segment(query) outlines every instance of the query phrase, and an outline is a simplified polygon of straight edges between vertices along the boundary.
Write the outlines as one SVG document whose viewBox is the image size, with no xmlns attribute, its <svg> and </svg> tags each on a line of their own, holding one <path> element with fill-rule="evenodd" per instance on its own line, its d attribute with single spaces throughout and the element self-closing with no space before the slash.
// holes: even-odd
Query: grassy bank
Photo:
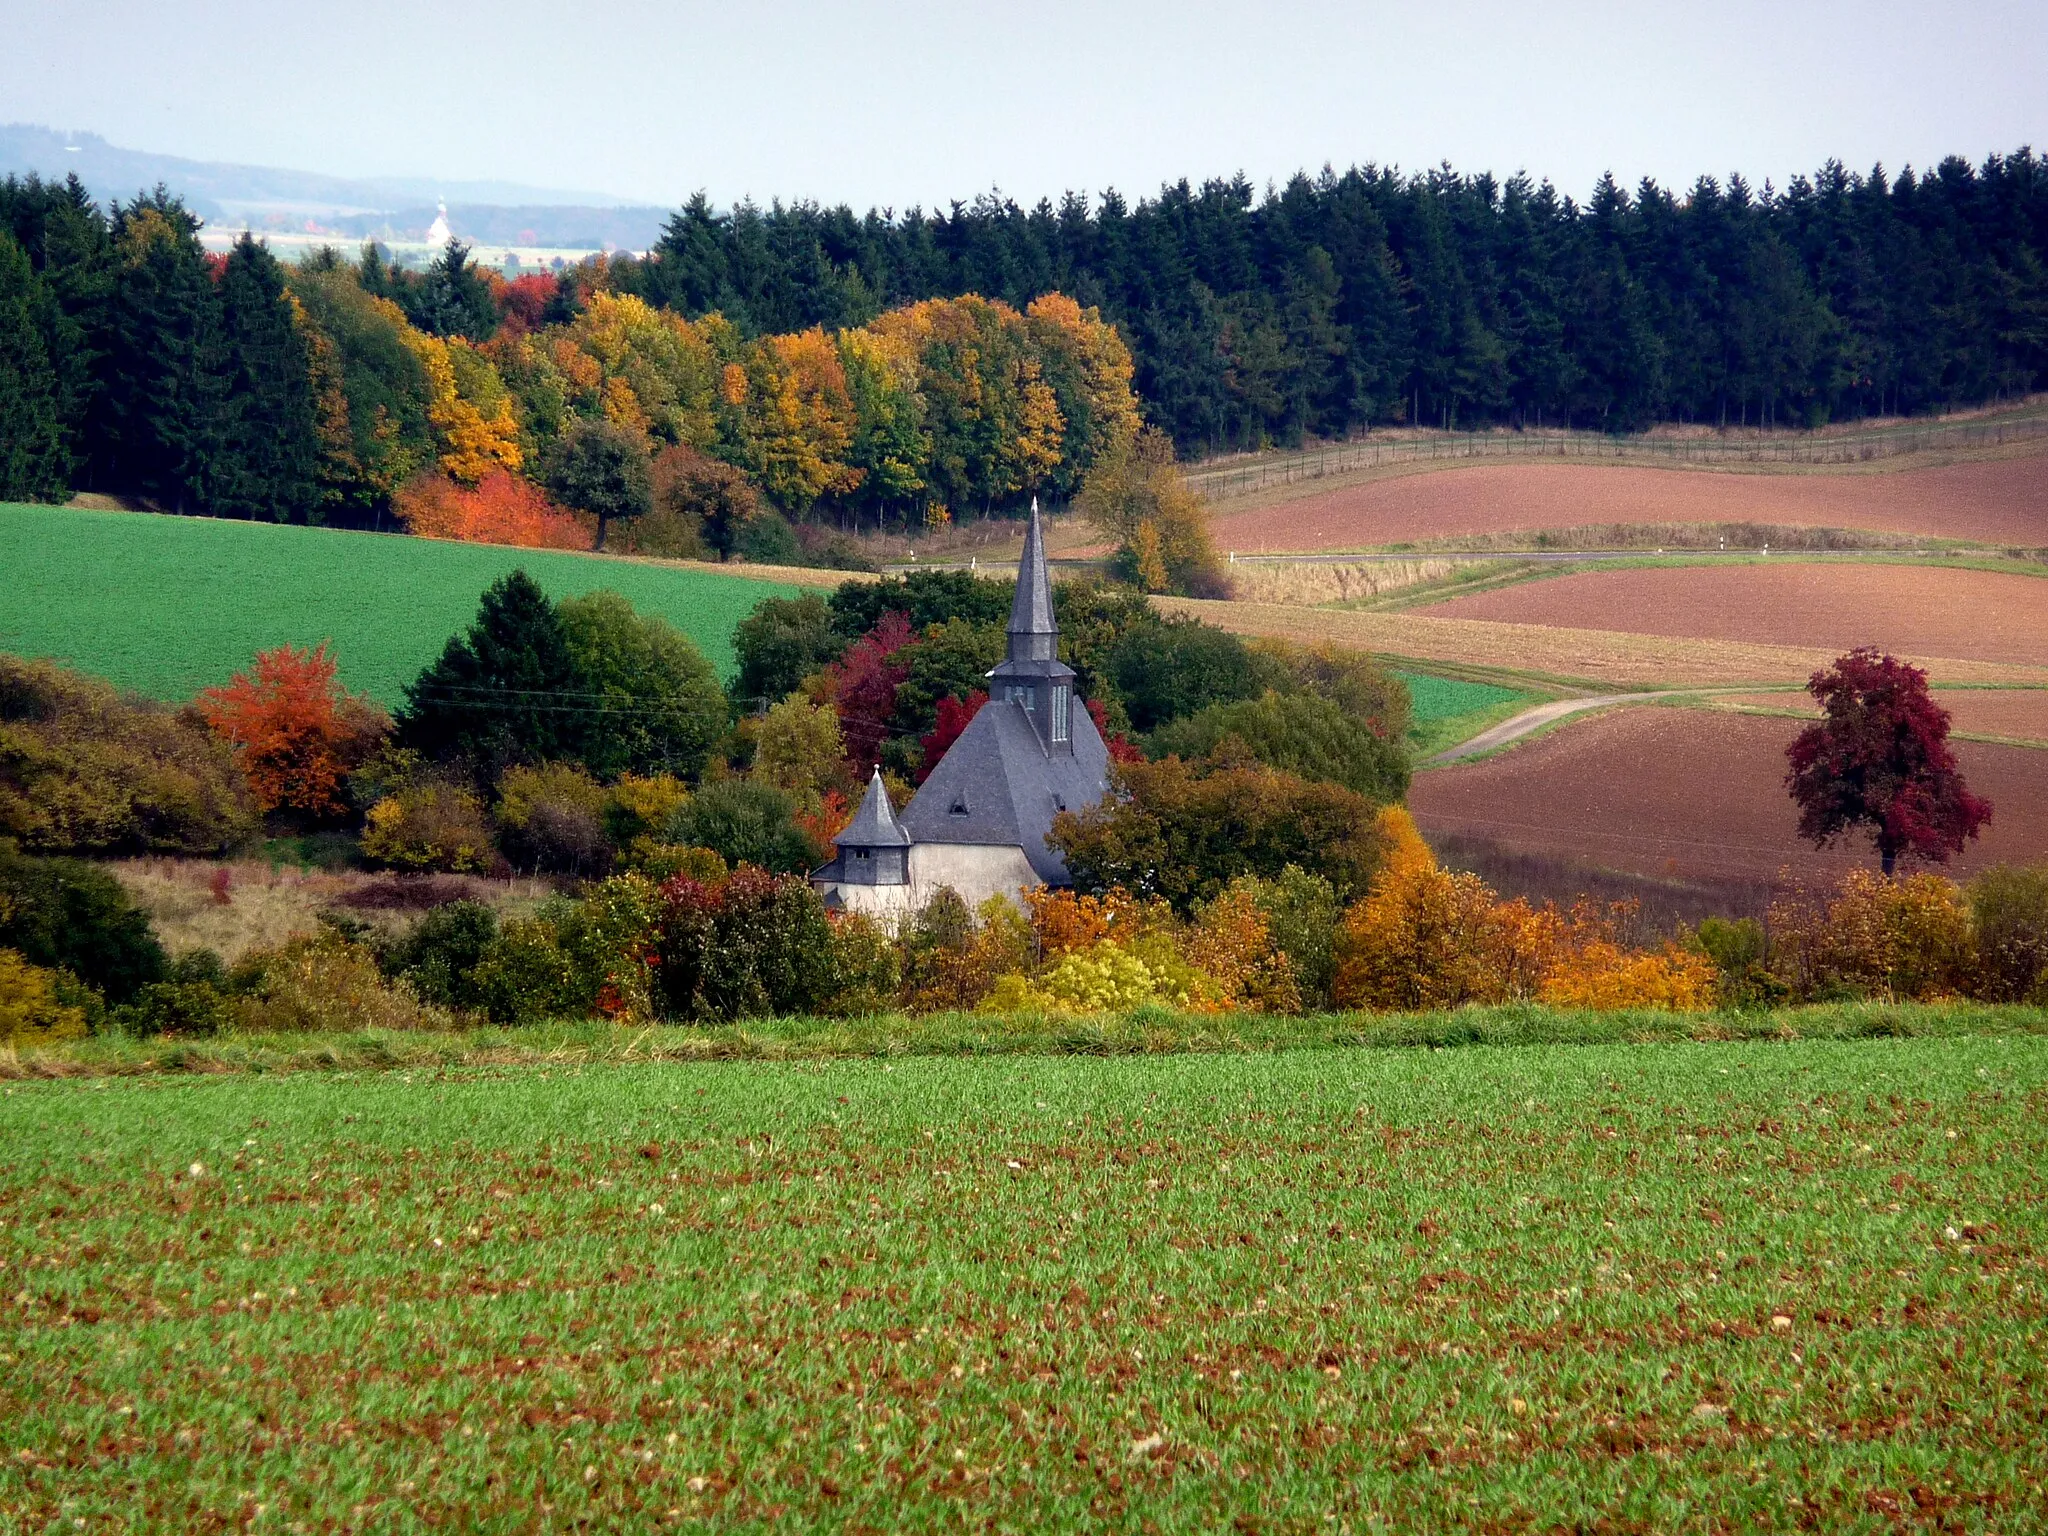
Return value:
<svg viewBox="0 0 2048 1536">
<path fill-rule="evenodd" d="M 665 1528 L 1418 1530 L 2038 1528 L 2042 1523 L 2042 1261 L 2048 1237 L 2048 1040 L 1962 1037 L 1166 1056 L 657 1064 L 578 1057 L 470 1070 L 11 1083 L 0 1091 L 0 1409 L 9 1428 L 0 1504 L 12 1529 L 540 1530 Z"/>
<path fill-rule="evenodd" d="M 1744 1012 L 1589 1011 L 1517 1004 L 1418 1014 L 1196 1015 L 1151 1006 L 1127 1014 L 1090 1017 L 961 1014 L 889 1015 L 855 1019 L 795 1017 L 718 1026 L 630 1025 L 584 1022 L 454 1031 L 131 1039 L 107 1035 L 40 1049 L 0 1050 L 0 1080 L 149 1075 L 729 1061 L 821 1061 L 920 1057 L 1176 1055 L 1330 1049 L 1757 1041 L 1852 1041 L 1861 1039 L 2048 1036 L 2048 1009 L 1962 1005 L 1855 1003 Z"/>
</svg>

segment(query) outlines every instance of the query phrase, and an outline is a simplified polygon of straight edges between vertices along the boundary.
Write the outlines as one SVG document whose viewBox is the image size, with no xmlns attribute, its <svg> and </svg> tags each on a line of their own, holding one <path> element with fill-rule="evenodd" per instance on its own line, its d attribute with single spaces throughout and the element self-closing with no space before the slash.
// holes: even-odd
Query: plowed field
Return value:
<svg viewBox="0 0 2048 1536">
<path fill-rule="evenodd" d="M 1781 564 L 1623 569 L 1537 580 L 1431 605 L 1414 612 L 1440 617 L 1836 650 L 1870 644 L 1904 655 L 2048 665 L 2048 579 L 2003 573 L 1901 565 L 1785 562 Z"/>
<path fill-rule="evenodd" d="M 1852 474 L 1771 474 L 1563 464 L 1486 465 L 1391 477 L 1219 517 L 1213 523 L 1219 548 L 1249 552 L 1283 552 L 1355 549 L 1390 543 L 1613 523 L 1773 523 L 1794 526 L 1860 529 L 2028 547 L 2048 546 L 2048 458 L 2029 456 L 1908 471 Z"/>
<path fill-rule="evenodd" d="M 2048 745 L 2048 689 L 2026 689 L 1969 691 L 1941 689 L 1934 696 L 1950 714 L 1954 733 L 1993 736 Z M 1755 707 L 1818 714 L 1812 698 L 1801 691 L 1722 696 L 1714 701 L 1719 707 Z"/>
<path fill-rule="evenodd" d="M 1454 833 L 1487 840 L 1514 851 L 1572 860 L 1650 876 L 1771 878 L 1783 865 L 1808 875 L 1824 875 L 1873 861 L 1865 841 L 1820 853 L 1796 837 L 1796 811 L 1784 788 L 1784 749 L 1801 727 L 1797 721 L 1692 709 L 1638 707 L 1575 723 L 1490 760 L 1418 774 L 1408 802 L 1425 834 Z M 2048 860 L 2048 750 L 1962 742 L 1956 752 L 1971 787 L 1994 802 L 1994 821 L 1953 867 L 1963 873 L 1996 863 Z"/>
</svg>

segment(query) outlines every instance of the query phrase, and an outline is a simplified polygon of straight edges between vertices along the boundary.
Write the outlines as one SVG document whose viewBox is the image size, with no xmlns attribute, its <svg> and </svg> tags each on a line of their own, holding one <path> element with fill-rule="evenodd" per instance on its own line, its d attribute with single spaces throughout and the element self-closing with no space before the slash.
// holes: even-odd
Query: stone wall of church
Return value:
<svg viewBox="0 0 2048 1536">
<path fill-rule="evenodd" d="M 872 916 L 892 929 L 931 900 L 943 888 L 952 887 L 972 910 L 992 895 L 1001 895 L 1022 906 L 1022 892 L 1042 884 L 1019 846 L 919 843 L 909 849 L 909 883 L 896 885 L 870 885 L 840 882 L 820 888 L 824 894 L 834 895 L 842 909 Z"/>
</svg>

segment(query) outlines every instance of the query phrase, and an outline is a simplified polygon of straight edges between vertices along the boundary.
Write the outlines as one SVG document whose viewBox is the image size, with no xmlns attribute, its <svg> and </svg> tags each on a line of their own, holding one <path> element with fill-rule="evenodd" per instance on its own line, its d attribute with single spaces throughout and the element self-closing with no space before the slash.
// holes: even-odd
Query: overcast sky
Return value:
<svg viewBox="0 0 2048 1536">
<path fill-rule="evenodd" d="M 1166 180 L 1246 173 L 1258 184 L 1330 162 L 1527 172 L 1581 198 L 1601 171 L 1677 184 L 1738 169 L 1760 185 L 1838 156 L 1856 169 L 2048 144 L 2048 6 L 2041 0 L 1953 0 L 1943 5 L 1726 0 L 1714 7 L 1517 0 L 1512 4 L 1048 0 L 1019 4 L 615 0 L 598 6 L 550 0 L 343 0 L 6 0 L 0 118 L 94 131 L 127 148 L 351 175 L 406 174 L 592 188 L 669 205 L 702 188 L 721 206 L 742 196 L 927 207 L 997 186 L 1024 203 L 1069 189 L 1149 194 Z"/>
</svg>

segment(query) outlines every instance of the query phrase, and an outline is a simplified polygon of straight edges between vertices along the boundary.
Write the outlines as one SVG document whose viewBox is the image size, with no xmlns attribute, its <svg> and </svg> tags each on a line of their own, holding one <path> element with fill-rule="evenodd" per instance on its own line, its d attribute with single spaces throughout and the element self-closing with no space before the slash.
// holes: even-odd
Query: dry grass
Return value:
<svg viewBox="0 0 2048 1536">
<path fill-rule="evenodd" d="M 236 862 L 151 858 L 111 862 L 107 867 L 148 915 L 167 952 L 176 957 L 200 948 L 211 948 L 231 964 L 250 952 L 274 948 L 293 938 L 317 933 L 322 910 L 343 909 L 375 926 L 399 929 L 414 915 L 399 907 L 358 905 L 348 900 L 353 894 L 398 880 L 419 880 L 353 871 L 311 871 L 250 861 Z M 432 876 L 437 886 L 460 882 L 467 897 L 510 910 L 530 908 L 549 892 L 545 883 L 531 880 L 508 882 Z"/>
<path fill-rule="evenodd" d="M 1517 673 L 1581 681 L 1600 687 L 1640 687 L 1770 683 L 1800 684 L 1836 658 L 1831 650 L 1628 634 L 1610 631 L 1271 604 L 1155 598 L 1162 612 L 1185 615 L 1239 634 L 1272 636 L 1307 644 L 1330 643 L 1396 657 L 1497 668 Z M 2048 668 L 1990 662 L 1914 656 L 1947 683 L 2048 685 Z"/>
<path fill-rule="evenodd" d="M 1230 575 L 1237 601 L 1310 606 L 1366 599 L 1449 578 L 1461 568 L 1458 563 L 1441 559 L 1356 562 L 1242 562 L 1231 565 Z"/>
</svg>

